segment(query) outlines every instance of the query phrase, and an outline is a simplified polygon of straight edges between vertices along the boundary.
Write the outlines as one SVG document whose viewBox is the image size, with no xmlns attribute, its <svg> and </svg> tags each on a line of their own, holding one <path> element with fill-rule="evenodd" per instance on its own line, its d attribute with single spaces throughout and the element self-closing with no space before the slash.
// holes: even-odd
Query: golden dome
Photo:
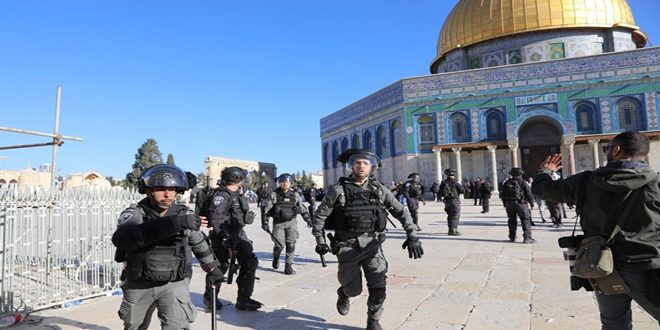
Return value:
<svg viewBox="0 0 660 330">
<path fill-rule="evenodd" d="M 432 63 L 431 68 L 451 50 L 495 38 L 533 31 L 569 28 L 601 28 L 624 27 L 634 31 L 633 36 L 638 47 L 646 43 L 646 37 L 635 24 L 634 18 L 629 6 L 625 0 L 460 0 L 450 13 L 444 23 L 439 36 L 437 48 L 437 56 Z"/>
</svg>

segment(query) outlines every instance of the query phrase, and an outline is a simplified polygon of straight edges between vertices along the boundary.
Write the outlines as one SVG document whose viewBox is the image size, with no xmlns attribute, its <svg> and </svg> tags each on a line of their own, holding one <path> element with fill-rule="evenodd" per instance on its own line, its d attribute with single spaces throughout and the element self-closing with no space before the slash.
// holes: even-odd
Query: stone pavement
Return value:
<svg viewBox="0 0 660 330">
<path fill-rule="evenodd" d="M 557 245 L 557 237 L 569 235 L 572 229 L 572 211 L 563 228 L 555 229 L 539 222 L 537 209 L 532 211 L 538 225 L 532 229 L 536 244 L 522 244 L 520 227 L 516 244 L 508 241 L 505 211 L 499 202 L 493 198 L 490 214 L 480 214 L 481 209 L 464 200 L 459 230 L 463 236 L 447 236 L 446 218 L 442 203 L 428 202 L 420 211 L 421 238 L 425 252 L 422 260 L 411 260 L 401 246 L 405 236 L 401 229 L 391 229 L 383 246 L 389 265 L 387 295 L 382 325 L 388 329 L 600 329 L 595 298 L 583 290 L 570 292 L 568 264 L 563 260 L 562 251 Z M 247 227 L 248 236 L 255 242 L 255 251 L 260 261 L 254 298 L 266 304 L 262 310 L 255 312 L 238 311 L 234 308 L 236 285 L 224 285 L 221 290 L 223 306 L 218 323 L 218 329 L 361 329 L 366 325 L 366 286 L 361 296 L 351 299 L 350 315 L 342 316 L 336 312 L 337 265 L 334 256 L 327 254 L 328 268 L 322 268 L 318 256 L 314 252 L 314 240 L 304 222 L 299 221 L 301 237 L 297 244 L 296 275 L 288 277 L 282 273 L 283 263 L 277 272 L 270 268 L 272 243 L 257 223 Z M 86 300 L 78 306 L 45 310 L 30 315 L 26 321 L 11 329 L 122 329 L 122 324 L 116 315 L 122 296 L 112 296 Z M 191 296 L 198 309 L 198 317 L 191 329 L 210 329 L 210 314 L 205 311 L 202 299 L 204 275 L 197 265 L 191 286 Z M 635 329 L 658 329 L 658 324 L 635 304 L 633 317 Z M 161 328 L 154 315 L 151 328 Z"/>
</svg>

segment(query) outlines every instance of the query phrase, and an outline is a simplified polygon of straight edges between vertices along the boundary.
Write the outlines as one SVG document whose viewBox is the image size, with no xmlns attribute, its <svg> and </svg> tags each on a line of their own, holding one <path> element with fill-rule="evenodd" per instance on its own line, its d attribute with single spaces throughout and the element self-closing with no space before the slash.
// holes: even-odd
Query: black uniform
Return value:
<svg viewBox="0 0 660 330">
<path fill-rule="evenodd" d="M 247 198 L 222 186 L 216 188 L 209 199 L 208 218 L 212 230 L 209 236 L 211 240 L 213 249 L 220 262 L 223 273 L 231 269 L 229 264 L 232 254 L 236 252 L 236 259 L 240 267 L 239 273 L 236 281 L 238 286 L 238 294 L 236 308 L 248 310 L 252 310 L 260 308 L 262 304 L 251 299 L 254 288 L 256 270 L 258 265 L 258 260 L 253 251 L 252 243 L 248 238 L 243 228 L 247 224 L 251 224 L 254 219 L 254 213 L 250 212 Z M 207 295 L 212 291 L 207 288 Z"/>
<path fill-rule="evenodd" d="M 482 209 L 482 213 L 486 213 L 489 212 L 489 200 L 491 197 L 491 191 L 492 189 L 490 184 L 486 181 L 484 181 L 479 187 Z"/>
<path fill-rule="evenodd" d="M 508 217 L 509 239 L 512 243 L 516 239 L 517 223 L 518 216 L 522 224 L 524 243 L 533 243 L 531 228 L 531 213 L 529 207 L 534 207 L 534 198 L 531 192 L 531 189 L 528 183 L 522 179 L 522 176 L 516 176 L 509 179 L 504 182 L 500 191 L 500 198 L 504 203 Z"/>
<path fill-rule="evenodd" d="M 459 182 L 452 178 L 448 178 L 443 180 L 440 186 L 439 192 L 442 196 L 445 207 L 444 209 L 447 214 L 448 232 L 449 235 L 458 235 L 457 227 L 459 223 L 461 206 L 460 199 L 460 195 L 464 194 L 465 190 Z"/>
<path fill-rule="evenodd" d="M 313 218 L 316 207 L 317 198 L 319 194 L 318 190 L 315 188 L 310 188 L 304 195 L 306 200 L 309 204 L 309 205 L 308 209 L 310 218 Z"/>
<path fill-rule="evenodd" d="M 423 201 L 423 194 L 424 188 L 421 184 L 408 180 L 404 185 L 402 191 L 402 195 L 406 198 L 406 202 L 414 224 L 419 228 L 418 221 L 418 217 L 419 201 Z"/>
<path fill-rule="evenodd" d="M 267 220 L 266 210 L 272 189 L 270 189 L 270 187 L 262 185 L 262 186 L 258 188 L 256 192 L 258 205 L 260 207 L 261 215 L 261 220 L 262 222 L 266 220 Z"/>
</svg>

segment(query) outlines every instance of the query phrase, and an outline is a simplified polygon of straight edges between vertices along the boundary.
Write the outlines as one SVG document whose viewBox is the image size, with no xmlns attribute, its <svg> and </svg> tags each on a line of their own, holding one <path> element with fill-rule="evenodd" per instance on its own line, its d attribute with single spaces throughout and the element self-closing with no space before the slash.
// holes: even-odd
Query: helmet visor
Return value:
<svg viewBox="0 0 660 330">
<path fill-rule="evenodd" d="M 353 166 L 357 166 L 356 170 L 366 166 L 370 166 L 370 174 L 373 175 L 377 171 L 379 162 L 374 156 L 363 154 L 356 154 L 350 156 L 345 165 L 346 170 L 350 172 L 354 172 Z"/>
<path fill-rule="evenodd" d="M 292 177 L 290 176 L 280 176 L 279 178 L 278 176 L 277 183 L 279 184 L 283 184 L 281 183 L 287 182 L 292 183 Z"/>
</svg>

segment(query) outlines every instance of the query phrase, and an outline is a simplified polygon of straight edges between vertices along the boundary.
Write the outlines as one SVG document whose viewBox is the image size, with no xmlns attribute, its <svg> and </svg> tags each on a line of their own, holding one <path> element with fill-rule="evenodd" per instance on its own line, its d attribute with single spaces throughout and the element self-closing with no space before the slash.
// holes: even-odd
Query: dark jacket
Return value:
<svg viewBox="0 0 660 330">
<path fill-rule="evenodd" d="M 583 172 L 561 180 L 553 181 L 548 171 L 539 171 L 534 179 L 532 189 L 541 199 L 561 203 L 576 203 L 584 175 L 591 175 L 586 181 L 584 201 L 581 208 L 580 225 L 586 236 L 596 236 L 609 237 L 613 231 L 623 207 L 621 202 L 628 191 L 642 189 L 639 198 L 629 199 L 626 203 L 634 203 L 629 215 L 611 247 L 617 267 L 639 269 L 660 269 L 660 236 L 657 231 L 660 226 L 660 184 L 657 173 L 642 162 L 628 161 L 613 161 L 593 172 Z"/>
</svg>

